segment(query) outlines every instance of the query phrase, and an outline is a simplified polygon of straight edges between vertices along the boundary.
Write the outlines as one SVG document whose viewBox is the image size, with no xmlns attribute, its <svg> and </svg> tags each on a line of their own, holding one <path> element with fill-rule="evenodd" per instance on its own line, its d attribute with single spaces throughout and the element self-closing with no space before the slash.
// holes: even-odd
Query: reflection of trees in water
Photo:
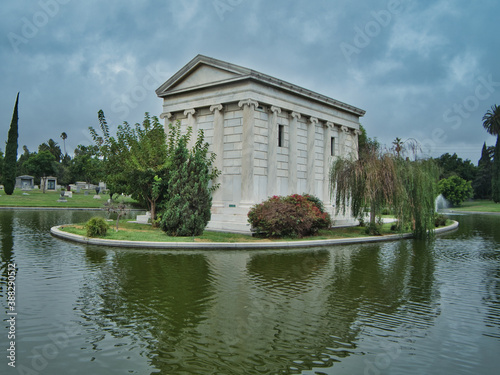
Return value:
<svg viewBox="0 0 500 375">
<path fill-rule="evenodd" d="M 436 308 L 433 304 L 436 298 L 436 289 L 434 283 L 434 258 L 430 249 L 425 246 L 425 242 L 415 241 L 399 241 L 394 243 L 379 245 L 369 245 L 363 246 L 363 250 L 356 253 L 351 260 L 351 267 L 339 278 L 335 278 L 332 284 L 332 307 L 340 299 L 345 309 L 358 311 L 359 317 L 358 325 L 362 325 L 372 322 L 374 326 L 397 330 L 409 322 L 408 317 L 415 305 L 425 304 L 430 307 L 426 314 L 430 313 L 435 318 L 437 313 Z M 427 319 L 427 315 L 422 315 L 421 319 Z M 418 321 L 413 321 L 410 325 Z"/>
<path fill-rule="evenodd" d="M 0 284 L 3 285 L 7 282 L 8 276 L 8 264 L 12 262 L 13 255 L 14 241 L 13 235 L 14 225 L 14 211 L 8 210 L 0 211 L 1 254 L 0 271 L 1 275 Z M 0 296 L 4 297 L 4 292 L 2 287 Z M 2 301 L 5 299 L 2 297 Z"/>
<path fill-rule="evenodd" d="M 256 255 L 252 257 L 248 264 L 248 271 L 253 282 L 267 289 L 271 293 L 277 290 L 286 291 L 287 295 L 304 293 L 310 289 L 315 287 L 315 283 L 314 279 L 321 276 L 330 259 L 330 253 L 326 250 L 312 252 L 287 254 L 285 253 L 279 253 L 264 255 Z"/>
<path fill-rule="evenodd" d="M 481 241 L 488 240 L 490 246 L 496 246 L 500 241 L 500 232 L 498 229 L 500 226 L 500 215 L 494 214 L 467 214 L 469 215 L 450 216 L 451 219 L 458 220 L 460 223 L 458 230 L 453 237 L 458 239 L 471 240 L 471 237 Z"/>
<path fill-rule="evenodd" d="M 490 336 L 500 339 L 500 254 L 498 250 L 494 249 L 490 249 L 490 257 L 494 259 L 494 262 L 489 262 L 489 266 L 486 272 L 486 293 L 483 299 L 483 302 L 486 307 L 486 314 L 484 320 L 484 324 L 488 327 L 494 328 L 494 330 L 488 329 L 491 333 L 485 335 Z"/>
<path fill-rule="evenodd" d="M 409 240 L 391 244 L 342 247 L 307 252 L 258 254 L 176 255 L 130 252 L 87 254 L 87 260 L 100 272 L 96 280 L 87 283 L 96 287 L 82 289 L 81 309 L 89 323 L 88 332 L 94 332 L 91 340 L 95 350 L 105 346 L 106 334 L 119 338 L 128 336 L 134 346 L 142 347 L 142 355 L 150 357 L 152 367 L 166 373 L 204 373 L 209 368 L 214 373 L 249 374 L 294 373 L 315 368 L 328 368 L 357 350 L 357 337 L 370 322 L 395 331 L 407 323 L 409 302 L 430 303 L 434 298 L 433 274 L 434 264 L 432 252 Z M 410 324 L 418 324 L 423 317 L 412 317 Z"/>
<path fill-rule="evenodd" d="M 284 254 L 260 255 L 252 257 L 248 269 L 252 281 L 267 294 L 272 296 L 272 311 L 262 321 L 269 319 L 274 323 L 262 325 L 278 327 L 277 340 L 269 337 L 273 350 L 269 355 L 268 364 L 274 361 L 276 371 L 288 371 L 292 368 L 303 370 L 332 366 L 334 362 L 351 354 L 356 348 L 356 339 L 366 324 L 377 324 L 381 327 L 389 329 L 413 328 L 412 324 L 421 327 L 429 325 L 428 316 L 415 317 L 410 310 L 413 303 L 429 303 L 435 299 L 435 288 L 433 284 L 434 260 L 432 252 L 411 241 L 402 241 L 397 243 L 369 245 L 358 247 L 334 248 L 330 251 L 296 254 Z M 430 305 L 429 312 L 433 320 L 437 314 L 435 307 Z M 302 272 L 290 272 L 290 270 L 301 270 Z"/>
<path fill-rule="evenodd" d="M 108 334 L 116 338 L 128 337 L 132 341 L 131 345 L 144 347 L 142 354 L 150 358 L 154 367 L 161 369 L 177 360 L 173 354 L 182 349 L 182 343 L 185 338 L 196 337 L 195 327 L 206 318 L 206 310 L 211 296 L 208 265 L 203 255 L 161 255 L 150 253 L 141 254 L 136 252 L 119 252 L 106 263 L 103 254 L 87 252 L 87 258 L 93 265 L 100 264 L 100 272 L 95 280 L 89 280 L 82 290 L 82 295 L 79 300 L 81 310 L 88 323 L 87 328 L 92 346 L 96 351 L 107 344 L 100 344 Z"/>
</svg>

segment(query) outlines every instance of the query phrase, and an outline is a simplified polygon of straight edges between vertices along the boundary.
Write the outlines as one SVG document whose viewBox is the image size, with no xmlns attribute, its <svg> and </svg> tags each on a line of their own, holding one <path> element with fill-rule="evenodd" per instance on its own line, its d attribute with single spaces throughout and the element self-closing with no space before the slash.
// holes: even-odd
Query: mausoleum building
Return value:
<svg viewBox="0 0 500 375">
<path fill-rule="evenodd" d="M 309 193 L 321 198 L 337 225 L 352 221 L 351 215 L 341 216 L 335 215 L 328 182 L 329 169 L 333 158 L 348 155 L 357 157 L 359 126 L 359 118 L 366 113 L 361 109 L 256 71 L 201 55 L 198 55 L 155 91 L 163 101 L 163 111 L 160 117 L 165 119 L 165 127 L 168 132 L 168 124 L 179 121 L 183 127 L 192 126 L 194 135 L 202 128 L 212 151 L 217 155 L 216 166 L 222 172 L 219 179 L 221 186 L 213 195 L 212 218 L 208 228 L 232 230 L 250 230 L 246 215 L 252 206 L 265 200 L 270 196 Z"/>
</svg>

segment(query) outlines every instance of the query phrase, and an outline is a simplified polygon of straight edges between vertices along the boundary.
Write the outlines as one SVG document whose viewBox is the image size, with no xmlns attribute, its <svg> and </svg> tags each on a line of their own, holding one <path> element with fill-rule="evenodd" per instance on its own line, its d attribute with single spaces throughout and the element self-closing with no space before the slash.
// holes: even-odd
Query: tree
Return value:
<svg viewBox="0 0 500 375">
<path fill-rule="evenodd" d="M 458 176 L 467 181 L 472 181 L 476 178 L 477 168 L 470 160 L 466 159 L 465 161 L 461 158 L 455 153 L 451 156 L 449 153 L 445 153 L 435 160 L 440 168 L 441 168 L 440 179 L 447 178 L 454 175 Z"/>
<path fill-rule="evenodd" d="M 162 210 L 160 226 L 167 234 L 174 236 L 193 236 L 200 235 L 210 220 L 211 214 L 212 192 L 219 186 L 218 184 L 210 186 L 220 173 L 213 165 L 216 155 L 208 152 L 209 145 L 204 140 L 204 134 L 202 130 L 199 131 L 196 144 L 190 151 L 187 147 L 193 130 L 189 127 L 186 134 L 182 135 L 179 121 L 175 126 L 169 125 L 168 143 L 170 163 L 170 169 L 168 175 L 168 196 Z"/>
<path fill-rule="evenodd" d="M 67 133 L 63 132 L 62 132 L 60 136 L 63 140 L 64 152 L 65 156 L 67 154 L 65 145 L 65 141 L 67 138 Z"/>
<path fill-rule="evenodd" d="M 356 217 L 362 217 L 367 206 L 370 211 L 370 220 L 369 233 L 377 234 L 376 218 L 380 215 L 383 208 L 388 207 L 395 213 L 401 230 L 408 226 L 412 229 L 414 235 L 419 238 L 425 238 L 433 229 L 434 200 L 437 195 L 437 168 L 433 160 L 424 160 L 411 161 L 389 153 L 382 153 L 373 148 L 367 149 L 364 157 L 357 160 L 338 158 L 332 164 L 330 175 L 330 192 L 334 196 L 338 213 L 342 209 L 344 213 L 349 205 L 352 213 Z"/>
<path fill-rule="evenodd" d="M 57 163 L 55 168 L 56 172 L 56 176 L 59 184 L 62 185 L 68 185 L 75 180 L 72 179 L 70 167 L 71 163 L 71 158 L 67 153 L 62 156 L 60 163 Z"/>
<path fill-rule="evenodd" d="M 4 190 L 7 195 L 11 195 L 14 191 L 16 179 L 16 164 L 17 160 L 18 140 L 18 110 L 19 92 L 17 95 L 8 136 L 4 160 L 3 177 Z"/>
<path fill-rule="evenodd" d="M 359 158 L 363 158 L 365 154 L 366 153 L 370 154 L 370 153 L 373 149 L 378 150 L 380 149 L 380 144 L 377 140 L 376 138 L 372 139 L 367 136 L 367 133 L 365 129 L 362 125 L 360 125 L 360 129 L 361 133 L 358 137 L 358 152 Z"/>
<path fill-rule="evenodd" d="M 4 159 L 4 155 L 2 151 L 0 149 L 0 180 L 4 179 L 3 178 L 3 169 Z"/>
<path fill-rule="evenodd" d="M 31 154 L 29 150 L 25 144 L 23 147 L 23 152 L 17 161 L 17 167 L 16 165 L 18 175 L 24 175 L 28 174 L 28 173 L 23 166 L 24 162 L 28 159 Z"/>
<path fill-rule="evenodd" d="M 49 151 L 54 157 L 56 162 L 58 163 L 62 160 L 61 159 L 62 154 L 60 146 L 52 139 L 50 139 L 45 143 L 41 143 L 43 144 L 39 145 L 38 150 L 39 152 L 44 151 Z"/>
<path fill-rule="evenodd" d="M 416 238 L 424 238 L 435 229 L 435 200 L 438 195 L 438 183 L 439 169 L 433 159 L 411 161 L 408 159 L 397 158 L 396 162 L 398 179 L 402 187 L 396 192 L 400 193 L 395 197 L 392 209 L 396 215 L 400 228 L 403 229 L 406 225 L 410 225 L 412 232 Z"/>
<path fill-rule="evenodd" d="M 92 183 L 97 184 L 102 176 L 102 161 L 98 158 L 96 149 L 92 146 L 87 146 L 79 145 L 74 152 L 75 156 L 71 160 L 69 165 L 70 179 L 73 181 L 84 181 L 88 183 Z"/>
<path fill-rule="evenodd" d="M 102 135 L 99 135 L 93 127 L 88 127 L 95 144 L 93 147 L 98 157 L 102 160 L 101 169 L 101 173 L 107 187 L 110 191 L 110 196 L 111 200 L 114 194 L 128 193 L 128 180 L 124 170 L 124 156 L 127 151 L 125 145 L 121 145 L 111 134 L 103 111 L 99 110 L 98 115 L 99 125 Z M 121 149 L 125 146 L 125 150 Z"/>
<path fill-rule="evenodd" d="M 486 113 L 483 117 L 483 126 L 489 134 L 498 136 L 497 137 L 494 156 L 492 168 L 492 198 L 495 203 L 500 202 L 500 107 L 494 104 Z"/>
<path fill-rule="evenodd" d="M 43 177 L 47 176 L 54 175 L 56 171 L 56 166 L 57 164 L 54 156 L 51 152 L 47 151 L 42 151 L 40 152 L 31 154 L 28 159 L 24 162 L 23 166 L 27 173 L 34 176 L 36 183 L 41 183 L 40 180 Z"/>
<path fill-rule="evenodd" d="M 133 198 L 147 205 L 151 213 L 152 222 L 155 223 L 157 201 L 161 200 L 165 190 L 165 185 L 168 162 L 168 153 L 165 132 L 157 117 L 151 117 L 146 113 L 142 124 L 137 124 L 133 128 L 126 122 L 118 127 L 116 138 L 110 135 L 109 129 L 102 109 L 98 115 L 102 137 L 91 127 L 90 131 L 96 145 L 103 160 L 105 181 L 113 192 L 131 194 Z"/>
<path fill-rule="evenodd" d="M 478 167 L 476 177 L 472 184 L 474 192 L 474 197 L 478 199 L 491 199 L 492 181 L 492 167 L 491 156 L 485 142 L 483 146 L 480 160 L 478 162 Z"/>
<path fill-rule="evenodd" d="M 335 195 L 335 199 L 337 210 L 337 214 L 341 209 L 345 215 L 346 209 L 350 204 L 352 213 L 355 217 L 360 218 L 364 215 L 365 207 L 369 207 L 370 211 L 370 225 L 369 229 L 372 234 L 377 233 L 376 223 L 376 219 L 385 205 L 391 205 L 393 197 L 396 195 L 396 191 L 399 187 L 397 183 L 396 167 L 393 158 L 388 154 L 382 154 L 374 147 L 364 149 L 364 156 L 356 160 L 347 158 L 337 158 L 333 163 L 330 174 L 330 183 L 331 193 Z"/>
<path fill-rule="evenodd" d="M 457 176 L 452 176 L 448 178 L 440 180 L 438 185 L 439 193 L 443 195 L 449 202 L 456 206 L 460 205 L 462 203 L 473 196 L 473 191 L 472 186 L 470 181 L 467 181 Z"/>
</svg>

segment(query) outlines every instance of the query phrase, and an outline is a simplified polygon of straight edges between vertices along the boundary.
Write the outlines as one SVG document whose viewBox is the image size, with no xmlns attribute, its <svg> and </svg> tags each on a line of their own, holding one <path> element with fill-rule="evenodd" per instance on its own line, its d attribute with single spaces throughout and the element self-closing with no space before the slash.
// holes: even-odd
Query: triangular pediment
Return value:
<svg viewBox="0 0 500 375">
<path fill-rule="evenodd" d="M 237 74 L 211 66 L 200 64 L 197 68 L 188 75 L 182 79 L 179 83 L 175 85 L 170 88 L 172 90 L 181 90 L 200 86 L 235 78 L 235 77 L 239 76 Z"/>
<path fill-rule="evenodd" d="M 227 63 L 201 55 L 199 55 L 180 70 L 159 88 L 156 91 L 158 96 L 165 96 L 170 93 L 190 90 L 208 86 L 219 83 L 233 80 L 250 74 L 251 70 L 235 65 Z"/>
</svg>

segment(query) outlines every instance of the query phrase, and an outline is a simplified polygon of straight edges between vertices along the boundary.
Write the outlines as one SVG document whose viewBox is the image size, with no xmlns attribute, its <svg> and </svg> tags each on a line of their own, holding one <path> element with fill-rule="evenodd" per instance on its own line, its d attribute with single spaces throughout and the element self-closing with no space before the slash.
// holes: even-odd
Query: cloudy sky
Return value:
<svg viewBox="0 0 500 375">
<path fill-rule="evenodd" d="M 155 96 L 155 89 L 199 53 L 250 68 L 358 107 L 368 111 L 361 121 L 370 136 L 389 146 L 395 138 L 416 139 L 422 146 L 422 153 L 436 157 L 449 151 L 477 163 L 483 142 L 494 146 L 495 139 L 484 131 L 481 117 L 494 104 L 500 104 L 500 45 L 498 16 L 500 9 L 499 0 L 438 0 L 430 1 L 408 0 L 155 0 L 134 1 L 114 0 L 10 0 L 2 2 L 0 57 L 0 148 L 4 151 L 16 94 L 20 90 L 19 153 L 24 145 L 35 152 L 39 144 L 52 138 L 62 145 L 61 132 L 67 132 L 66 148 L 70 155 L 77 144 L 91 144 L 87 127 L 97 125 L 97 111 L 103 109 L 112 128 L 125 121 L 132 123 L 141 121 L 146 111 L 158 116 L 161 112 L 161 100 Z"/>
</svg>

